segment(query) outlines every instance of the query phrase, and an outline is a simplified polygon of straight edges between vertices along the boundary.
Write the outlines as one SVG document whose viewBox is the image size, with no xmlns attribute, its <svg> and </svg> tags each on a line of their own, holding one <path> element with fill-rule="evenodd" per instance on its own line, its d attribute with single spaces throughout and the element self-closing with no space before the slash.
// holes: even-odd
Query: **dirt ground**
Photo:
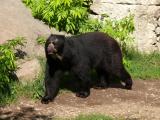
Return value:
<svg viewBox="0 0 160 120">
<path fill-rule="evenodd" d="M 99 89 L 91 89 L 91 94 L 88 98 L 84 98 L 86 99 L 76 97 L 74 93 L 68 92 L 62 93 L 57 96 L 54 102 L 52 102 L 46 105 L 45 104 L 41 104 L 40 101 L 35 101 L 24 99 L 19 100 L 18 102 L 12 105 L 3 107 L 0 108 L 0 120 L 50 120 L 51 118 L 58 117 L 63 118 L 74 117 L 80 114 L 93 114 L 98 113 L 107 115 L 115 117 L 121 117 L 126 119 L 127 120 L 160 120 L 160 81 L 156 80 L 145 81 L 139 80 L 135 80 L 134 83 L 133 90 L 126 90 L 121 88 L 117 86 L 111 87 L 107 89 L 97 90 Z"/>
<path fill-rule="evenodd" d="M 103 114 L 115 117 L 122 117 L 127 119 L 125 120 L 160 120 L 160 81 L 156 80 L 144 81 L 140 80 L 136 80 L 134 83 L 133 90 L 126 90 L 115 86 L 110 88 L 101 90 L 93 89 L 91 91 L 91 95 L 87 98 L 84 99 L 76 97 L 74 93 L 70 92 L 60 94 L 56 97 L 55 101 L 50 103 L 46 105 L 40 103 L 40 101 L 36 101 L 30 100 L 26 98 L 20 100 L 10 106 L 0 107 L 0 120 L 49 120 L 55 117 L 59 117 L 63 118 L 74 117 L 80 114 L 100 113 Z M 1 37 L 0 43 L 2 43 L 6 40 L 16 37 L 17 35 L 24 36 L 28 39 L 28 43 L 30 47 L 27 48 L 30 53 L 34 52 L 33 48 L 35 48 L 33 42 L 38 35 L 43 33 L 48 34 L 51 32 L 47 26 L 42 25 L 32 17 L 31 13 L 27 9 L 21 2 L 21 0 L 1 0 L 0 3 L 0 32 L 1 30 L 0 39 Z M 38 54 L 43 53 L 40 49 Z"/>
</svg>

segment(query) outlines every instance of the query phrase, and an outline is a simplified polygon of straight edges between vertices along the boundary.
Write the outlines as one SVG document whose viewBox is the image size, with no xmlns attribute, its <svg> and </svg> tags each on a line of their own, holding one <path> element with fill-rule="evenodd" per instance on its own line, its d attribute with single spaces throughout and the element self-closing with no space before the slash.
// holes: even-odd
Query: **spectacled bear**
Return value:
<svg viewBox="0 0 160 120">
<path fill-rule="evenodd" d="M 80 35 L 68 37 L 62 36 L 64 35 L 59 35 L 51 34 L 47 40 L 46 39 L 45 48 L 45 52 L 47 61 L 46 64 L 45 87 L 45 94 L 41 101 L 43 103 L 47 103 L 55 98 L 59 90 L 59 86 L 61 77 L 63 72 L 66 71 L 71 71 L 76 77 L 78 82 L 79 81 L 80 81 L 79 90 L 76 94 L 76 96 L 84 98 L 90 95 L 90 89 L 91 79 L 89 73 L 91 69 L 95 69 L 99 77 L 99 86 L 103 87 L 109 83 L 108 80 L 108 76 L 116 76 L 120 78 L 124 83 L 125 81 L 125 88 L 128 89 L 132 89 L 132 80 L 130 75 L 126 70 L 122 62 L 122 53 L 120 48 L 116 40 L 109 36 L 101 32 L 88 32 L 90 33 L 85 33 Z"/>
</svg>

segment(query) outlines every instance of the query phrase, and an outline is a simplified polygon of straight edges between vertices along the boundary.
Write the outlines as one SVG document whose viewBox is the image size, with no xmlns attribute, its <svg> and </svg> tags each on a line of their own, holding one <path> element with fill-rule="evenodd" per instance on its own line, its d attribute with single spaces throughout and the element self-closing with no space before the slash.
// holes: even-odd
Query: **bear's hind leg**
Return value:
<svg viewBox="0 0 160 120">
<path fill-rule="evenodd" d="M 132 88 L 132 83 L 133 85 L 132 79 L 130 75 L 123 66 L 120 68 L 114 69 L 116 70 L 112 73 L 119 78 L 121 79 L 119 80 L 123 80 L 121 81 L 125 82 L 125 88 L 129 90 L 133 89 Z"/>
<path fill-rule="evenodd" d="M 132 79 L 130 75 L 126 70 L 124 67 L 123 67 L 121 71 L 121 76 L 120 74 L 121 80 L 125 82 L 125 87 L 126 89 L 130 89 L 131 90 L 132 89 L 132 85 L 133 83 Z"/>
<path fill-rule="evenodd" d="M 110 81 L 109 77 L 110 79 L 109 73 L 104 71 L 105 70 L 100 69 L 96 69 L 97 74 L 98 76 L 98 80 L 97 80 L 95 88 L 98 89 L 102 89 L 106 88 L 110 85 Z"/>
</svg>

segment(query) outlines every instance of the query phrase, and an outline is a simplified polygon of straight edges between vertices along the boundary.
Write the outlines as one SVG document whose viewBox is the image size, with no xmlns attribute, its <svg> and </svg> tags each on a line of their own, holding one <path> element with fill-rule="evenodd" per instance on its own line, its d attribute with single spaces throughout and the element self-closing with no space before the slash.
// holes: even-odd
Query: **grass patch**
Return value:
<svg viewBox="0 0 160 120">
<path fill-rule="evenodd" d="M 131 72 L 132 77 L 135 79 L 143 79 L 145 80 L 150 79 L 154 80 L 155 79 L 160 79 L 160 53 L 155 53 L 147 54 L 139 53 L 135 51 L 130 51 L 127 56 L 126 58 L 129 63 L 129 66 L 127 68 L 129 72 L 130 74 Z"/>
<path fill-rule="evenodd" d="M 34 82 L 30 82 L 25 85 L 20 84 L 19 87 L 17 85 L 17 89 L 19 89 L 17 93 L 18 96 L 22 96 L 33 99 L 39 99 L 41 96 L 42 95 L 44 94 L 44 83 L 43 85 L 44 80 L 45 66 L 45 59 L 42 58 L 38 58 L 40 62 L 42 70 L 42 71 L 37 78 L 34 78 L 36 79 L 32 81 Z"/>
<path fill-rule="evenodd" d="M 15 90 L 17 83 L 13 82 L 12 81 L 9 85 L 9 88 L 5 88 L 7 89 L 5 90 L 9 89 L 9 93 L 7 90 L 6 92 L 8 93 L 4 95 L 5 94 L 1 95 L 0 102 L 0 107 L 3 106 L 4 106 L 11 103 L 15 102 L 16 98 L 15 92 L 14 88 Z"/>
<path fill-rule="evenodd" d="M 88 115 L 80 115 L 74 118 L 68 118 L 62 119 L 64 118 L 58 118 L 54 120 L 123 120 L 121 119 L 116 119 L 105 115 L 99 114 L 92 114 Z"/>
</svg>

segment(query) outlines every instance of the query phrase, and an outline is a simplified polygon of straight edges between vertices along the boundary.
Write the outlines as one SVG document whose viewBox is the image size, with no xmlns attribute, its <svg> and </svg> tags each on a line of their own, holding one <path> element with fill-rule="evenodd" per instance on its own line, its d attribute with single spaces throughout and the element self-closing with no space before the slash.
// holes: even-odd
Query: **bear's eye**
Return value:
<svg viewBox="0 0 160 120">
<path fill-rule="evenodd" d="M 53 44 L 53 41 L 48 41 L 48 44 Z"/>
</svg>

